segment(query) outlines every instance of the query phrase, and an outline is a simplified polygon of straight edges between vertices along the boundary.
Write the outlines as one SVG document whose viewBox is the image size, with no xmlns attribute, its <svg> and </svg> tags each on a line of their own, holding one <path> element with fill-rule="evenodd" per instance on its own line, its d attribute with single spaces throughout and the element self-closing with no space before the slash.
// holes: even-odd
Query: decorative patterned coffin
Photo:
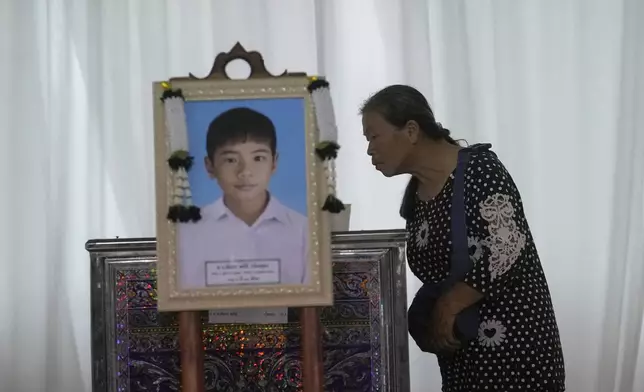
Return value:
<svg viewBox="0 0 644 392">
<path fill-rule="evenodd" d="M 333 237 L 335 306 L 323 309 L 325 386 L 326 391 L 356 392 L 360 391 L 409 392 L 409 379 L 406 316 L 406 293 L 403 231 L 336 232 Z M 156 311 L 155 244 L 153 239 L 90 240 L 86 246 L 91 255 L 92 287 L 92 328 L 93 392 L 180 391 L 180 372 L 177 319 L 174 313 L 160 313 Z M 259 391 L 301 391 L 300 339 L 297 309 L 289 309 L 289 324 L 277 325 L 211 325 L 204 311 L 204 334 L 206 389 L 213 392 Z"/>
</svg>

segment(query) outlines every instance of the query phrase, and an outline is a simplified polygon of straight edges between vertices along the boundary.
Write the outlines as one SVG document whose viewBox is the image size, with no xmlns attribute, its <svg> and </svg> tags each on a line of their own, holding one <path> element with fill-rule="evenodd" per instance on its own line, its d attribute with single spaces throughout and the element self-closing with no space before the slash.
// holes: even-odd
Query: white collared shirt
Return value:
<svg viewBox="0 0 644 392">
<path fill-rule="evenodd" d="M 308 221 L 305 216 L 281 204 L 275 197 L 271 196 L 266 209 L 253 225 L 249 226 L 233 214 L 225 205 L 222 198 L 201 209 L 202 219 L 198 222 L 177 225 L 177 248 L 178 282 L 180 289 L 196 289 L 206 287 L 206 277 L 205 266 L 207 261 L 226 261 L 260 259 L 280 259 L 280 284 L 306 284 L 308 280 L 309 251 L 308 240 Z"/>
</svg>

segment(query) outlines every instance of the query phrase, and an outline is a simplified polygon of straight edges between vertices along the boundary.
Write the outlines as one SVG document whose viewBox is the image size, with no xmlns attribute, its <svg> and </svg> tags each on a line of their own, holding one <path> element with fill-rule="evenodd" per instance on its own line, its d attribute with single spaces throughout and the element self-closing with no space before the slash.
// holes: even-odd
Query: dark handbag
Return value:
<svg viewBox="0 0 644 392">
<path fill-rule="evenodd" d="M 466 220 L 465 201 L 464 176 L 471 152 L 488 150 L 491 146 L 490 144 L 478 144 L 459 150 L 458 161 L 454 174 L 452 203 L 450 219 L 452 243 L 452 253 L 450 257 L 450 267 L 449 276 L 440 283 L 425 283 L 417 292 L 408 310 L 408 329 L 411 336 L 422 351 L 432 353 L 430 338 L 431 318 L 435 302 L 441 295 L 450 290 L 455 283 L 462 281 L 467 273 L 474 267 L 469 255 Z M 454 331 L 455 337 L 464 345 L 478 336 L 480 309 L 480 305 L 477 303 L 465 309 L 456 316 Z"/>
</svg>

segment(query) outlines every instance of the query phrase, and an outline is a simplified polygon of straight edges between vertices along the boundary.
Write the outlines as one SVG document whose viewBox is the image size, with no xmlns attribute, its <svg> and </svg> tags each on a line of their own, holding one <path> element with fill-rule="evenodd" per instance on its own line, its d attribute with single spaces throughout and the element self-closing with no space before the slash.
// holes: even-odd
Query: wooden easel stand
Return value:
<svg viewBox="0 0 644 392">
<path fill-rule="evenodd" d="M 200 312 L 196 311 L 184 311 L 178 313 L 179 325 L 180 358 L 181 372 L 181 390 L 184 392 L 205 392 L 204 357 L 204 352 L 202 336 L 202 325 Z"/>
<path fill-rule="evenodd" d="M 319 308 L 311 307 L 301 308 L 301 325 L 302 333 L 301 337 L 303 356 L 303 380 L 304 392 L 323 392 L 323 362 L 321 337 L 322 335 Z"/>
</svg>

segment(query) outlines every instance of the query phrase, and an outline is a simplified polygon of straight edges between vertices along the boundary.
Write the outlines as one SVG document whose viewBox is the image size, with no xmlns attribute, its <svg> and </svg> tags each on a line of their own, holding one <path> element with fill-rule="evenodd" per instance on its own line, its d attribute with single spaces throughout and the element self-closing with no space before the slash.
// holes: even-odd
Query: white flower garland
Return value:
<svg viewBox="0 0 644 392">
<path fill-rule="evenodd" d="M 323 160 L 326 179 L 328 184 L 327 195 L 322 209 L 332 213 L 339 213 L 345 209 L 344 204 L 337 198 L 336 181 L 336 168 L 335 161 L 340 147 L 338 143 L 338 131 L 329 87 L 329 83 L 325 80 L 317 77 L 312 77 L 309 87 L 315 112 L 317 126 L 319 131 L 319 138 L 316 150 L 318 156 Z"/>
<path fill-rule="evenodd" d="M 201 219 L 199 208 L 193 205 L 188 173 L 193 163 L 193 158 L 189 154 L 189 150 L 185 110 L 185 102 L 181 90 L 172 90 L 169 83 L 162 83 L 165 90 L 161 98 L 164 104 L 166 132 L 166 137 L 169 143 L 169 149 L 168 164 L 172 173 L 172 203 L 169 208 L 167 218 L 174 222 L 195 222 Z"/>
</svg>

